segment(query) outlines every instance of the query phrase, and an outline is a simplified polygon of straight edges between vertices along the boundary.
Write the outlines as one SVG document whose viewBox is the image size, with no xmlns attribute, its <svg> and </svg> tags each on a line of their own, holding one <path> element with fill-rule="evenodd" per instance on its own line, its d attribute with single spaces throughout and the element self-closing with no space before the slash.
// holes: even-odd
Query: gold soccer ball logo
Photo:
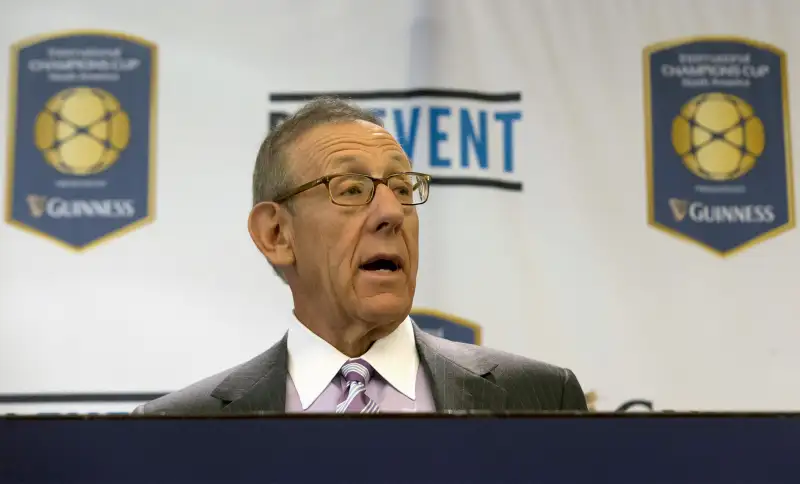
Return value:
<svg viewBox="0 0 800 484">
<path fill-rule="evenodd" d="M 61 173 L 82 176 L 96 174 L 107 169 L 117 161 L 122 151 L 127 147 L 130 137 L 130 119 L 114 96 L 102 89 L 83 87 L 76 87 L 63 90 L 48 100 L 43 111 L 39 113 L 35 121 L 34 136 L 35 143 L 47 162 Z"/>
<path fill-rule="evenodd" d="M 754 113 L 752 108 L 747 102 L 733 95 L 718 93 L 707 93 L 696 96 L 683 106 L 679 115 L 674 119 L 672 129 L 672 142 L 675 150 L 681 157 L 685 166 L 694 174 L 704 179 L 714 181 L 729 181 L 741 177 L 752 169 L 765 148 L 765 135 L 763 123 Z"/>
</svg>

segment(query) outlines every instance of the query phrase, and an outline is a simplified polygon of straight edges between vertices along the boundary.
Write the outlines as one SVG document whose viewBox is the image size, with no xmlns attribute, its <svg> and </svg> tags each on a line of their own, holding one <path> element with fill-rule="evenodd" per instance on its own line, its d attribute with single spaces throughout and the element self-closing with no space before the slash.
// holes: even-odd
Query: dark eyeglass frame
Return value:
<svg viewBox="0 0 800 484">
<path fill-rule="evenodd" d="M 330 202 L 339 206 L 358 206 L 369 205 L 373 200 L 379 184 L 383 184 L 388 187 L 389 180 L 396 177 L 412 175 L 419 177 L 427 184 L 427 189 L 425 195 L 425 199 L 417 203 L 407 203 L 399 202 L 405 206 L 414 206 L 424 204 L 428 199 L 431 176 L 427 174 L 416 172 L 402 172 L 392 174 L 386 177 L 380 178 L 358 173 L 344 173 L 328 175 L 319 178 L 301 185 L 273 199 L 273 202 L 280 204 L 301 193 L 320 185 L 325 185 L 327 190 Z M 354 205 L 337 203 L 334 199 L 330 189 L 331 180 L 345 176 L 355 176 L 371 180 L 373 184 L 373 188 L 369 197 L 364 203 Z"/>
</svg>

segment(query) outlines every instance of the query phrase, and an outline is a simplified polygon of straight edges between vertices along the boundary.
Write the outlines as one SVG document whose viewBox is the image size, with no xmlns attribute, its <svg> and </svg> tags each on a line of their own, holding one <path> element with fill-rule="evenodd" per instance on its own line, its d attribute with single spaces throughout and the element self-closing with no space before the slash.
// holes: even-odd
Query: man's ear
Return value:
<svg viewBox="0 0 800 484">
<path fill-rule="evenodd" d="M 295 260 L 292 244 L 291 228 L 287 218 L 278 204 L 271 202 L 261 202 L 253 207 L 248 218 L 248 227 L 251 238 L 262 254 L 275 266 L 288 266 L 293 264 Z"/>
</svg>

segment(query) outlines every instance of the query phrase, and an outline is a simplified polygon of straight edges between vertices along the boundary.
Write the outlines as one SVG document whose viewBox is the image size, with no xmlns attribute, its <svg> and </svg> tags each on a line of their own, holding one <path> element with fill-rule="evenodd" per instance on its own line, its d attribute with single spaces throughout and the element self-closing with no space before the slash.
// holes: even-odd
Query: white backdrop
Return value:
<svg viewBox="0 0 800 484">
<path fill-rule="evenodd" d="M 440 88 L 522 94 L 514 105 L 440 99 L 407 102 L 399 107 L 439 105 L 476 110 L 519 109 L 523 117 L 515 126 L 515 173 L 502 173 L 499 142 L 490 141 L 490 173 L 525 184 L 521 192 L 475 187 L 435 186 L 428 204 L 421 207 L 421 265 L 416 304 L 473 320 L 483 327 L 483 344 L 568 367 L 576 372 L 585 389 L 598 392 L 598 409 L 611 409 L 631 398 L 649 398 L 660 409 L 787 409 L 799 407 L 800 325 L 800 239 L 794 230 L 726 259 L 647 226 L 642 56 L 645 45 L 681 37 L 712 34 L 743 36 L 774 44 L 788 53 L 789 79 L 800 79 L 799 4 L 792 0 L 550 1 L 421 0 L 417 1 L 315 0 L 219 1 L 137 2 L 39 0 L 26 3 L 0 2 L 0 44 L 7 46 L 29 36 L 68 29 L 101 29 L 128 32 L 158 44 L 159 52 L 156 222 L 79 254 L 6 224 L 0 225 L 0 394 L 32 393 L 155 392 L 173 390 L 245 360 L 267 348 L 284 333 L 290 295 L 253 246 L 246 231 L 252 164 L 267 126 L 270 93 Z M 433 174 L 481 176 L 480 169 L 430 167 L 425 112 L 415 167 Z M 458 164 L 458 146 L 453 137 L 442 149 Z M 68 408 L 72 411 L 117 410 L 120 404 Z M 29 404 L 4 404 L 0 411 L 30 411 Z M 799 116 L 798 96 L 792 97 L 790 110 Z M 0 65 L 9 66 L 8 49 L 2 49 Z M 6 74 L 0 76 L 0 91 L 8 91 Z"/>
</svg>

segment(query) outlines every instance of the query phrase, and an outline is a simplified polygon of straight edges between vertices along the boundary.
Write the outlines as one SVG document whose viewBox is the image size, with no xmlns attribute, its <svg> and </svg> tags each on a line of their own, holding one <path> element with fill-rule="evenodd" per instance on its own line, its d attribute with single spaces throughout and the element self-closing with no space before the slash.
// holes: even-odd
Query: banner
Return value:
<svg viewBox="0 0 800 484">
<path fill-rule="evenodd" d="M 0 59 L 0 91 L 10 96 L 0 120 L 9 136 L 1 141 L 7 169 L 0 174 L 5 223 L 0 224 L 0 413 L 125 412 L 152 396 L 175 390 L 253 358 L 284 336 L 292 309 L 291 293 L 251 242 L 247 229 L 253 165 L 260 144 L 270 129 L 316 95 L 337 93 L 376 112 L 413 160 L 414 169 L 433 175 L 429 202 L 417 208 L 420 218 L 420 265 L 413 318 L 431 334 L 490 347 L 572 369 L 598 411 L 627 410 L 682 410 L 781 410 L 800 407 L 800 386 L 792 384 L 799 366 L 800 240 L 796 231 L 793 165 L 798 109 L 792 81 L 800 78 L 800 43 L 789 20 L 800 16 L 800 5 L 782 1 L 706 0 L 690 3 L 607 1 L 548 2 L 378 1 L 235 1 L 223 10 L 185 1 L 173 7 L 191 14 L 180 22 L 152 15 L 164 5 L 148 0 L 135 10 L 111 5 L 101 11 L 87 0 L 42 2 L 0 5 L 0 42 L 9 56 Z"/>
</svg>

